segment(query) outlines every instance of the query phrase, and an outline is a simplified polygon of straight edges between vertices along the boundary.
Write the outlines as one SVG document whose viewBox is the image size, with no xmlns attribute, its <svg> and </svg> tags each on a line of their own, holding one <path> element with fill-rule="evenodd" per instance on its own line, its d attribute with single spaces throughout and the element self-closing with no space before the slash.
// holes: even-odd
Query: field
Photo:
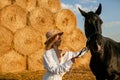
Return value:
<svg viewBox="0 0 120 80">
<path fill-rule="evenodd" d="M 43 71 L 39 71 L 31 72 L 26 71 L 21 73 L 12 73 L 2 74 L 4 73 L 0 74 L 0 80 L 42 80 L 42 77 L 45 72 L 44 69 Z M 95 78 L 92 73 L 89 69 L 72 69 L 72 70 L 64 75 L 63 80 L 95 80 Z"/>
</svg>

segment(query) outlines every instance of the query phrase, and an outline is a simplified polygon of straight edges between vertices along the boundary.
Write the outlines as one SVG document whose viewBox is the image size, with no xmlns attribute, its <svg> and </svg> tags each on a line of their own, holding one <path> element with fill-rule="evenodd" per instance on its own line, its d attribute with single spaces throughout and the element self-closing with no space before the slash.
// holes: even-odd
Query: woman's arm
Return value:
<svg viewBox="0 0 120 80">
<path fill-rule="evenodd" d="M 43 57 L 44 63 L 45 68 L 52 73 L 58 74 L 62 74 L 61 73 L 69 71 L 69 70 L 71 67 L 73 63 L 71 60 L 69 60 L 66 62 L 62 64 L 58 64 L 57 67 L 54 62 L 56 61 L 53 59 L 52 55 L 48 53 L 49 54 L 45 54 Z"/>
<path fill-rule="evenodd" d="M 84 53 L 87 53 L 88 49 L 88 48 L 86 47 L 84 48 L 80 51 L 74 54 L 74 57 L 80 57 L 86 54 Z"/>
<path fill-rule="evenodd" d="M 88 48 L 86 47 L 84 48 L 79 52 L 78 51 L 78 55 L 76 56 L 80 57 L 84 55 L 88 52 Z"/>
</svg>

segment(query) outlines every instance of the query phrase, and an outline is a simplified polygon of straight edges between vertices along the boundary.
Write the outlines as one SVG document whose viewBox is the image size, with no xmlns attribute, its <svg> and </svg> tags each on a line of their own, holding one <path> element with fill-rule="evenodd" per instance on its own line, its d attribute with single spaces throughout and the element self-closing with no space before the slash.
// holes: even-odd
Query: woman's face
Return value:
<svg viewBox="0 0 120 80">
<path fill-rule="evenodd" d="M 57 46 L 60 46 L 61 42 L 61 36 L 59 35 L 57 35 L 55 39 L 55 43 L 53 43 Z"/>
</svg>

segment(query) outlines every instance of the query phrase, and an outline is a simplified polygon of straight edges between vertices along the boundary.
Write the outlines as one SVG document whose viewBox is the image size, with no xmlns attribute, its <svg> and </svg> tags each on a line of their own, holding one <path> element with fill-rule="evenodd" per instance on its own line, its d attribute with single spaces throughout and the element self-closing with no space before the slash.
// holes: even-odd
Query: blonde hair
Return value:
<svg viewBox="0 0 120 80">
<path fill-rule="evenodd" d="M 45 45 L 45 49 L 48 50 L 54 47 L 53 46 L 54 43 L 53 42 Z"/>
</svg>

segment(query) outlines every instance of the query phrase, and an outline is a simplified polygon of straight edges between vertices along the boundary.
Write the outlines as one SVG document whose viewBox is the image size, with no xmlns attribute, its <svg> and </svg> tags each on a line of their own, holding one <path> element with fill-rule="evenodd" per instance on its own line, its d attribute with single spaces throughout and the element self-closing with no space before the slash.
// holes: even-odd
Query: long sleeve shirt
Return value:
<svg viewBox="0 0 120 80">
<path fill-rule="evenodd" d="M 79 55 L 80 52 L 74 53 L 69 51 L 65 53 L 65 55 L 61 57 L 61 62 L 59 62 L 59 61 L 56 54 L 54 49 L 53 48 L 49 50 L 47 50 L 44 54 L 43 59 L 43 63 L 46 70 L 46 74 L 44 75 L 43 80 L 62 80 L 62 76 L 68 71 L 69 71 L 73 63 L 71 60 L 71 58 L 75 57 L 75 56 Z M 83 55 L 82 53 L 81 55 Z"/>
</svg>

